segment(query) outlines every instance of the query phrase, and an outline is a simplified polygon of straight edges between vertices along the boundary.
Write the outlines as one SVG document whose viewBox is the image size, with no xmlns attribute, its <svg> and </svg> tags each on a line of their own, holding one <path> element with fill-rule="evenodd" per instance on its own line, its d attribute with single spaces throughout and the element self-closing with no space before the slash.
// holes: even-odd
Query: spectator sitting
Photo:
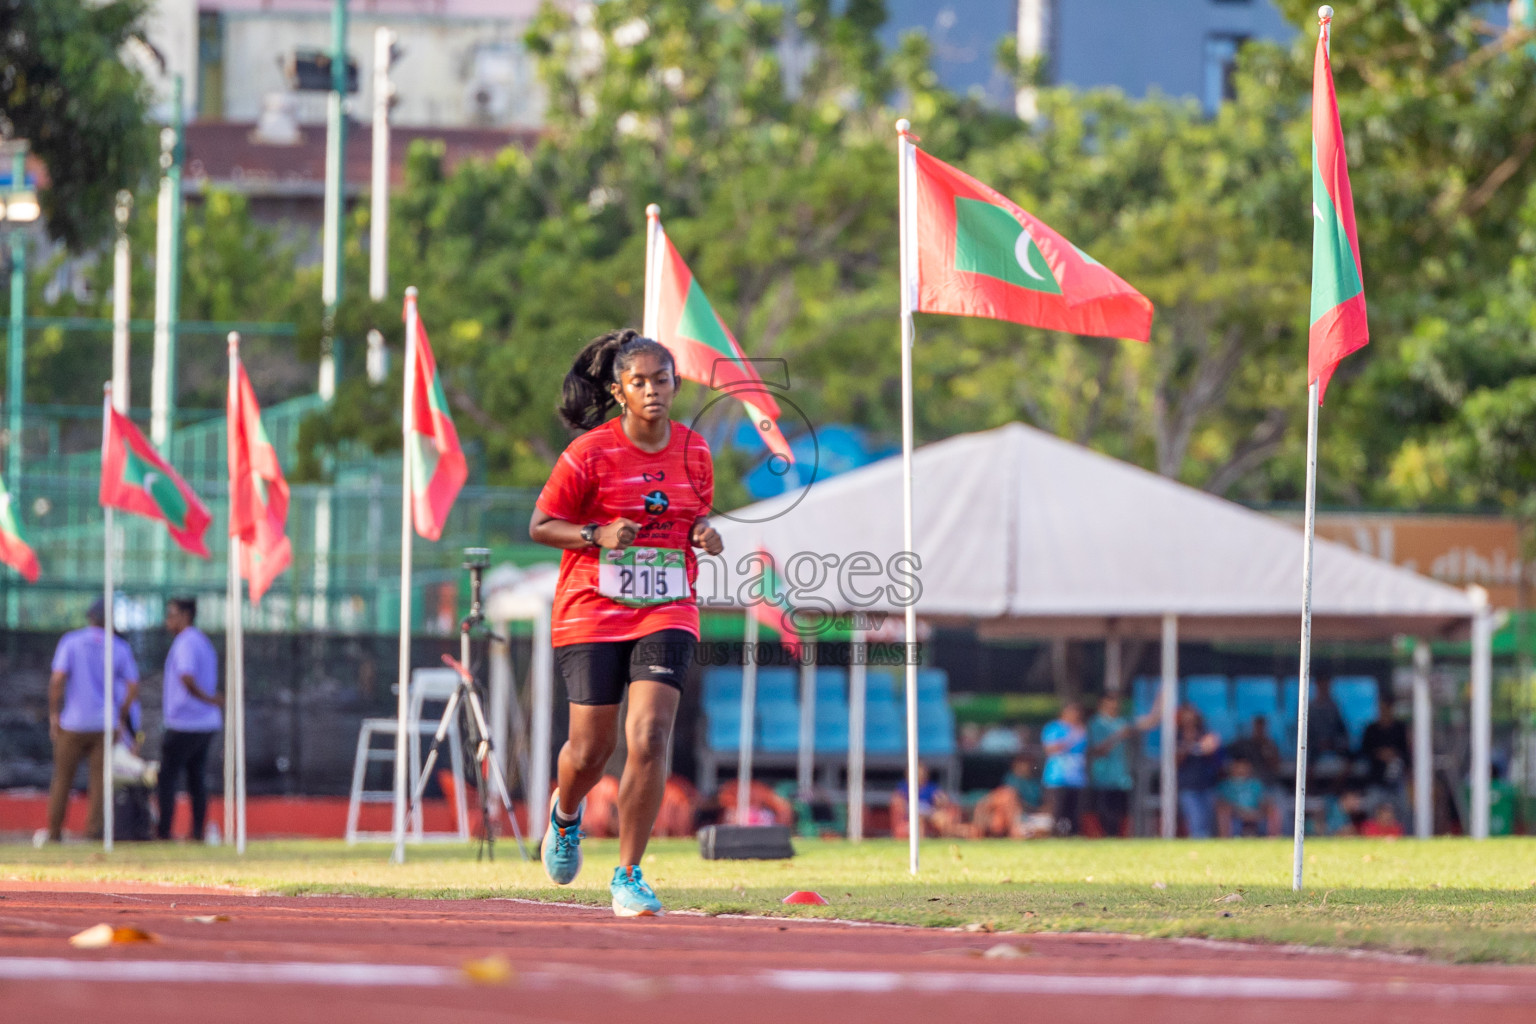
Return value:
<svg viewBox="0 0 1536 1024">
<path fill-rule="evenodd" d="M 1349 771 L 1350 746 L 1348 732 L 1341 713 L 1331 694 L 1331 688 L 1325 680 L 1317 683 L 1317 695 L 1309 701 L 1307 738 L 1309 774 L 1312 780 L 1308 789 L 1337 792 L 1342 786 Z"/>
<path fill-rule="evenodd" d="M 1245 758 L 1234 758 L 1230 764 L 1228 777 L 1221 782 L 1217 789 L 1217 816 L 1221 835 L 1225 837 L 1252 835 L 1264 837 L 1278 831 L 1276 823 L 1272 821 L 1274 806 L 1262 781 L 1255 776 L 1252 765 Z"/>
<path fill-rule="evenodd" d="M 1027 816 L 1039 813 L 1043 802 L 1043 790 L 1034 773 L 1034 764 L 1028 756 L 1021 755 L 1016 757 L 1000 785 L 983 796 L 974 809 L 972 821 L 972 834 L 978 838 L 1023 838 L 1030 834 L 1026 821 Z"/>
<path fill-rule="evenodd" d="M 1410 746 L 1406 724 L 1398 717 L 1392 703 L 1383 701 L 1378 719 L 1365 728 L 1362 739 L 1361 754 L 1366 766 L 1368 791 L 1374 800 L 1392 802 L 1395 814 L 1400 822 L 1407 814 L 1407 786 L 1409 771 Z"/>
<path fill-rule="evenodd" d="M 918 768 L 918 792 L 917 812 L 923 835 L 927 837 L 964 837 L 966 830 L 962 822 L 959 808 L 931 777 L 928 766 L 920 764 Z M 902 779 L 893 790 L 890 806 L 892 833 L 897 838 L 909 837 L 908 781 Z"/>
<path fill-rule="evenodd" d="M 1390 801 L 1382 801 L 1377 807 L 1374 814 L 1361 825 L 1359 831 L 1362 836 L 1381 838 L 1401 838 L 1404 834 L 1404 829 L 1396 814 L 1394 806 Z"/>
<path fill-rule="evenodd" d="M 1360 792 L 1353 790 L 1347 790 L 1337 798 L 1327 798 L 1325 805 L 1325 819 L 1324 826 L 1326 834 L 1332 836 L 1353 836 L 1360 835 L 1362 826 L 1366 823 L 1368 816 L 1364 809 L 1364 799 Z"/>
<path fill-rule="evenodd" d="M 1270 734 L 1267 715 L 1257 714 L 1252 719 L 1250 732 L 1233 743 L 1228 750 L 1232 760 L 1241 759 L 1248 761 L 1254 776 L 1267 788 L 1278 785 L 1281 756 L 1280 748 Z"/>
<path fill-rule="evenodd" d="M 744 820 L 737 814 L 738 786 L 736 780 L 727 780 L 721 783 L 718 795 L 724 822 L 731 824 L 780 824 L 793 826 L 796 822 L 793 806 L 760 780 L 755 779 L 750 782 L 749 795 L 749 808 Z"/>
<path fill-rule="evenodd" d="M 664 785 L 661 805 L 653 832 L 654 836 L 675 837 L 688 837 L 696 834 L 693 825 L 698 806 L 698 792 L 691 782 L 678 775 L 669 776 Z"/>
</svg>

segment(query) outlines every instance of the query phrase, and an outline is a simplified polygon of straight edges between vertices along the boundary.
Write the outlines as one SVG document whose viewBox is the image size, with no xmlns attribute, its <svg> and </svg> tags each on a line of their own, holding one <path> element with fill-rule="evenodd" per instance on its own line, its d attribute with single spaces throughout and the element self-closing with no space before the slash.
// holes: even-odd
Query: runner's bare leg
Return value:
<svg viewBox="0 0 1536 1024">
<path fill-rule="evenodd" d="M 604 768 L 616 748 L 620 705 L 593 706 L 571 703 L 569 707 L 570 717 L 568 737 L 559 754 L 557 775 L 559 792 L 558 809 L 567 819 L 574 818 L 583 799 L 602 777 Z"/>
<path fill-rule="evenodd" d="M 618 803 L 621 866 L 638 865 L 644 853 L 661 805 L 667 770 L 668 743 L 681 694 L 674 686 L 654 681 L 643 680 L 630 683 L 626 726 L 627 758 L 620 784 Z"/>
</svg>

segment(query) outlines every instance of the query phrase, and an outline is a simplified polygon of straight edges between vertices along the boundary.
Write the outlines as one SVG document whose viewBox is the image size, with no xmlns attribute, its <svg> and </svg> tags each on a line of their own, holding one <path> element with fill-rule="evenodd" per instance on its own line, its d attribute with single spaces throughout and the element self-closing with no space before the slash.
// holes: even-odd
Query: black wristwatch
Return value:
<svg viewBox="0 0 1536 1024">
<path fill-rule="evenodd" d="M 596 534 L 600 528 L 599 524 L 593 523 L 589 523 L 581 528 L 580 535 L 583 541 L 589 545 L 597 545 Z"/>
</svg>

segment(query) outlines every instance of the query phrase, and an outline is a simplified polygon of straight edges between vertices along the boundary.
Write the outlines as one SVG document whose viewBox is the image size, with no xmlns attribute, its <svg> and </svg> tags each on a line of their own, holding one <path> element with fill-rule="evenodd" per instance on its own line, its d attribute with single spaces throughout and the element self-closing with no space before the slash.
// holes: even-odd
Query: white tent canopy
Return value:
<svg viewBox="0 0 1536 1024">
<path fill-rule="evenodd" d="M 797 608 L 898 613 L 912 577 L 921 583 L 916 611 L 927 620 L 976 622 L 983 636 L 1161 638 L 1164 644 L 1164 779 L 1171 779 L 1173 704 L 1178 639 L 1299 638 L 1303 543 L 1300 531 L 1284 522 L 1017 423 L 924 446 L 914 454 L 915 570 L 902 567 L 901 462 L 893 458 L 715 518 L 727 555 L 702 565 L 698 596 L 704 606 L 739 606 L 759 568 L 745 557 L 760 546 L 771 554 Z M 1486 834 L 1488 750 L 1489 624 L 1485 606 L 1475 596 L 1321 539 L 1314 555 L 1313 637 L 1327 639 L 1381 639 L 1404 635 L 1435 638 L 1473 636 L 1473 833 Z M 1173 785 L 1163 785 L 1164 834 L 1172 835 Z M 1427 716 L 1415 714 L 1418 749 L 1428 750 Z M 1420 804 L 1419 832 L 1427 835 L 1427 803 Z M 1427 774 L 1420 779 L 1421 800 L 1427 797 Z"/>
</svg>

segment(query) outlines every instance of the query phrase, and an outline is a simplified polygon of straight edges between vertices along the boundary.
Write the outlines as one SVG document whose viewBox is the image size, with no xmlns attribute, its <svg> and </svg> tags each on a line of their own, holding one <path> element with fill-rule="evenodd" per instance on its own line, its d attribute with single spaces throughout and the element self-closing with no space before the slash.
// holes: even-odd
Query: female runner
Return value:
<svg viewBox="0 0 1536 1024">
<path fill-rule="evenodd" d="M 692 547 L 719 555 L 723 543 L 706 518 L 713 498 L 713 469 L 708 445 L 696 432 L 668 418 L 675 391 L 675 362 L 662 344 L 622 329 L 594 339 L 579 354 L 564 381 L 560 415 L 571 429 L 585 431 L 565 449 L 540 495 L 529 528 L 533 541 L 564 549 L 553 611 L 552 643 L 570 703 L 569 734 L 558 758 L 558 782 L 541 851 L 545 870 L 556 884 L 570 884 L 581 868 L 581 806 L 617 745 L 620 705 L 627 688 L 626 759 L 618 795 L 620 861 L 611 881 L 612 907 L 618 916 L 650 916 L 664 911 L 639 866 L 661 803 L 674 717 L 698 635 L 699 615 L 693 592 L 698 570 Z M 615 405 L 621 415 L 606 418 Z"/>
</svg>

